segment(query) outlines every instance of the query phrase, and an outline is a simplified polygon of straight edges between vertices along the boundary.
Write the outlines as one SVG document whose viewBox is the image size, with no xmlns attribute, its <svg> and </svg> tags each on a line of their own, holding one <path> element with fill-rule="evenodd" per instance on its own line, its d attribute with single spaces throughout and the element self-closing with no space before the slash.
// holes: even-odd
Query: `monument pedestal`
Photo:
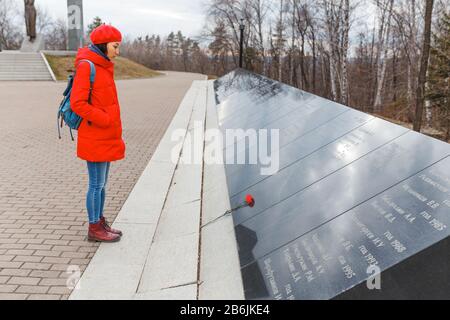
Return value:
<svg viewBox="0 0 450 320">
<path fill-rule="evenodd" d="M 32 43 L 27 36 L 24 40 L 21 47 L 20 51 L 23 52 L 38 52 L 45 49 L 45 42 L 43 36 L 38 34 Z"/>
</svg>

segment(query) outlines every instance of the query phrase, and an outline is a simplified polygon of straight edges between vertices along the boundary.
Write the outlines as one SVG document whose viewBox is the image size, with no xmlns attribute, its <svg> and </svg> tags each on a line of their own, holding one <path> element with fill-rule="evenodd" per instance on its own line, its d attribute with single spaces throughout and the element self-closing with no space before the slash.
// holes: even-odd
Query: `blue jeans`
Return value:
<svg viewBox="0 0 450 320">
<path fill-rule="evenodd" d="M 88 214 L 89 219 L 89 223 L 93 224 L 98 222 L 103 215 L 103 210 L 106 196 L 105 189 L 107 182 L 109 171 L 110 166 L 110 162 L 91 162 L 87 161 L 87 164 L 89 176 L 89 186 L 86 199 L 86 203 Z"/>
</svg>

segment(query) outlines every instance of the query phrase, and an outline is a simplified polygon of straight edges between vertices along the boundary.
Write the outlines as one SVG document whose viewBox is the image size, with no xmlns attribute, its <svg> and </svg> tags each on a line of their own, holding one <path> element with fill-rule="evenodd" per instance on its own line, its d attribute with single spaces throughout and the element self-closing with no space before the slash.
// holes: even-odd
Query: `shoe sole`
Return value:
<svg viewBox="0 0 450 320">
<path fill-rule="evenodd" d="M 113 243 L 117 242 L 121 240 L 121 239 L 119 236 L 117 239 L 111 240 L 101 240 L 93 238 L 89 238 L 88 236 L 88 242 L 100 242 L 109 243 Z"/>
</svg>

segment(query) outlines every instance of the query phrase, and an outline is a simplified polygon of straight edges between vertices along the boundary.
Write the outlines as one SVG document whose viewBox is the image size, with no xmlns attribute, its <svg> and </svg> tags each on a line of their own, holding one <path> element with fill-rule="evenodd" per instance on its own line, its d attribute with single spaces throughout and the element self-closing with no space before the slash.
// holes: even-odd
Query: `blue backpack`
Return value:
<svg viewBox="0 0 450 320">
<path fill-rule="evenodd" d="M 78 115 L 72 111 L 70 104 L 70 99 L 74 78 L 76 74 L 76 70 L 74 74 L 68 77 L 68 83 L 66 88 L 63 94 L 64 97 L 59 107 L 57 117 L 57 125 L 58 129 L 59 139 L 61 139 L 61 135 L 60 128 L 62 128 L 64 123 L 69 127 L 72 141 L 75 141 L 71 130 L 78 130 L 79 127 L 83 119 Z M 95 80 L 96 72 L 95 65 L 91 61 L 87 60 L 80 60 L 79 64 L 84 61 L 90 63 L 90 86 L 88 102 L 90 105 L 91 101 L 93 86 Z"/>
</svg>

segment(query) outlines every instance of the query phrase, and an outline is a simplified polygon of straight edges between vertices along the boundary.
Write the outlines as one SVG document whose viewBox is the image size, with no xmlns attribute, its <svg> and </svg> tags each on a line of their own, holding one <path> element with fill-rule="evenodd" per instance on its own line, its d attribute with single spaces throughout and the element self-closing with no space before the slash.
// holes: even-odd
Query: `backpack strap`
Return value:
<svg viewBox="0 0 450 320">
<path fill-rule="evenodd" d="M 95 80 L 96 74 L 96 69 L 94 63 L 89 60 L 85 59 L 81 60 L 80 60 L 77 66 L 82 62 L 88 62 L 90 66 L 90 84 L 88 100 L 88 104 L 92 105 L 92 97 L 93 85 Z M 92 122 L 88 121 L 88 125 L 91 125 L 91 123 Z"/>
<path fill-rule="evenodd" d="M 96 69 L 94 63 L 89 60 L 85 59 L 81 60 L 80 60 L 77 66 L 82 62 L 88 62 L 90 66 L 90 85 L 88 101 L 89 104 L 92 104 L 91 97 L 92 99 L 92 95 L 93 85 L 95 80 L 96 74 Z"/>
</svg>

